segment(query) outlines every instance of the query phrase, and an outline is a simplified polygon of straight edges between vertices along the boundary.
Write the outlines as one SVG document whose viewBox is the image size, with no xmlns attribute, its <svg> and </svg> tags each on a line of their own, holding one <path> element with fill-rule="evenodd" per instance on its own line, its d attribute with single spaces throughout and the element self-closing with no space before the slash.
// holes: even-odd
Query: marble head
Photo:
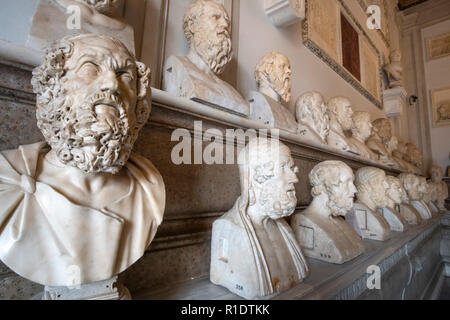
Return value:
<svg viewBox="0 0 450 320">
<path fill-rule="evenodd" d="M 283 54 L 276 52 L 272 52 L 265 55 L 258 63 L 255 70 L 255 77 L 259 91 L 263 93 L 270 92 L 274 92 L 278 102 L 282 101 L 288 103 L 291 98 L 291 66 L 288 58 Z M 269 94 L 269 96 L 273 96 L 273 94 Z"/>
<path fill-rule="evenodd" d="M 330 210 L 332 216 L 344 216 L 353 208 L 354 196 L 357 190 L 354 185 L 354 174 L 350 167 L 343 162 L 339 161 L 324 161 L 315 166 L 311 171 L 309 175 L 309 178 L 312 189 L 311 193 L 314 198 L 324 196 L 325 201 L 327 201 L 327 206 Z"/>
<path fill-rule="evenodd" d="M 358 111 L 353 114 L 353 124 L 351 130 L 353 137 L 359 140 L 364 142 L 365 141 L 371 136 L 372 132 L 372 128 L 371 117 L 369 113 L 364 111 Z"/>
<path fill-rule="evenodd" d="M 409 173 L 403 173 L 398 176 L 400 180 L 405 191 L 406 191 L 406 195 L 404 197 L 403 202 L 405 202 L 407 196 L 408 200 L 416 201 L 420 200 L 422 196 L 420 190 L 420 181 L 419 177 L 413 174 Z"/>
<path fill-rule="evenodd" d="M 328 102 L 328 111 L 331 119 L 332 115 L 341 126 L 343 130 L 351 130 L 353 122 L 352 118 L 353 114 L 353 110 L 352 109 L 350 100 L 344 97 L 332 97 Z"/>
<path fill-rule="evenodd" d="M 386 190 L 388 187 L 386 180 L 386 176 L 384 171 L 378 168 L 372 167 L 364 167 L 357 170 L 355 177 L 355 183 L 357 190 L 357 196 L 360 201 L 372 209 L 381 208 L 385 207 L 387 203 L 386 194 Z"/>
<path fill-rule="evenodd" d="M 77 0 L 84 3 L 92 7 L 99 12 L 100 12 L 104 14 L 109 14 L 119 7 L 120 3 L 120 0 Z"/>
<path fill-rule="evenodd" d="M 137 60 L 120 41 L 106 36 L 85 34 L 73 37 L 67 37 L 57 41 L 48 49 L 41 65 L 33 71 L 32 84 L 37 97 L 37 123 L 47 142 L 56 153 L 59 159 L 63 164 L 76 167 L 87 173 L 104 172 L 116 174 L 126 163 L 139 132 L 147 120 L 150 112 L 150 108 L 147 99 L 150 94 L 149 83 L 151 70 Z"/>
<path fill-rule="evenodd" d="M 191 50 L 195 51 L 196 53 L 210 69 L 214 74 L 221 74 L 224 70 L 225 66 L 231 61 L 233 55 L 231 39 L 231 22 L 224 6 L 212 0 L 196 0 L 189 8 L 185 14 L 183 20 L 183 29 L 188 43 Z"/>
<path fill-rule="evenodd" d="M 292 156 L 288 147 L 277 140 L 264 138 L 253 138 L 241 152 L 239 156 L 239 167 L 242 195 L 243 199 L 247 198 L 248 209 L 253 212 L 262 219 L 266 218 L 277 219 L 291 215 L 294 211 L 296 207 L 297 201 L 294 184 L 298 182 L 296 174 L 298 170 L 295 166 Z"/>
<path fill-rule="evenodd" d="M 439 183 L 442 181 L 443 175 L 443 170 L 441 166 L 433 165 L 430 171 L 431 178 L 433 183 Z"/>
<path fill-rule="evenodd" d="M 397 177 L 391 176 L 386 176 L 386 180 L 388 187 L 386 190 L 387 203 L 387 207 L 392 208 L 394 208 L 396 204 L 401 204 L 402 202 L 402 193 L 403 195 L 402 185 L 400 181 Z"/>
<path fill-rule="evenodd" d="M 406 149 L 405 160 L 417 167 L 422 169 L 423 159 L 422 154 L 420 150 L 412 143 L 407 143 L 406 145 Z"/>
<path fill-rule="evenodd" d="M 378 135 L 381 139 L 383 143 L 387 144 L 390 140 L 392 136 L 392 129 L 391 124 L 389 120 L 384 118 L 380 118 L 373 121 L 373 131 L 378 134 Z"/>
<path fill-rule="evenodd" d="M 330 128 L 330 124 L 329 119 L 327 112 L 327 107 L 322 96 L 319 92 L 314 91 L 310 91 L 301 95 L 297 100 L 295 105 L 296 111 L 296 118 L 298 123 L 309 126 L 311 128 L 325 141 L 329 133 Z"/>
</svg>

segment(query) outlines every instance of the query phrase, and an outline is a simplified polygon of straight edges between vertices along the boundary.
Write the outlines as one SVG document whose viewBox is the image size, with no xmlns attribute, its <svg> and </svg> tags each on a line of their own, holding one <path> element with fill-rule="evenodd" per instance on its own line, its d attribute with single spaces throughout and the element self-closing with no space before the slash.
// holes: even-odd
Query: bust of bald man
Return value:
<svg viewBox="0 0 450 320">
<path fill-rule="evenodd" d="M 344 217 L 353 208 L 353 200 L 356 189 L 353 183 L 354 175 L 350 167 L 340 161 L 326 161 L 320 163 L 313 168 L 309 175 L 312 191 L 313 201 L 303 212 L 295 214 L 291 220 L 291 226 L 302 249 L 306 256 L 331 263 L 341 264 L 353 259 L 364 252 L 364 245 L 359 235 L 345 222 Z"/>
<path fill-rule="evenodd" d="M 255 77 L 258 89 L 258 92 L 252 91 L 249 96 L 250 108 L 250 119 L 259 121 L 271 126 L 285 130 L 295 134 L 297 131 L 297 124 L 293 115 L 282 103 L 289 104 L 291 97 L 291 68 L 289 60 L 285 55 L 277 52 L 272 52 L 265 55 L 259 62 L 256 67 L 255 73 Z"/>
<path fill-rule="evenodd" d="M 355 178 L 355 183 L 357 190 L 357 200 L 354 205 L 353 209 L 347 216 L 346 220 L 357 232 L 364 239 L 383 241 L 390 239 L 390 226 L 383 216 L 376 210 L 387 206 L 386 192 L 387 186 L 385 171 L 374 167 L 364 167 L 357 170 Z"/>
</svg>

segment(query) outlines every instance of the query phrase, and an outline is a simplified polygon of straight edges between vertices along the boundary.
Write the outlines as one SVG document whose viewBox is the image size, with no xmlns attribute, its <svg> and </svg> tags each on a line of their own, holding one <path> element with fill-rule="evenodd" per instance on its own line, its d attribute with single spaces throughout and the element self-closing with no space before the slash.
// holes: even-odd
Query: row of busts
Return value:
<svg viewBox="0 0 450 320">
<path fill-rule="evenodd" d="M 393 136 L 389 119 L 378 119 L 371 123 L 369 112 L 353 112 L 349 99 L 342 97 L 333 97 L 326 103 L 320 93 L 313 91 L 302 94 L 297 100 L 295 106 L 295 117 L 283 104 L 289 103 L 291 96 L 291 63 L 286 55 L 276 52 L 267 53 L 257 64 L 255 70 L 255 78 L 258 90 L 251 92 L 246 100 L 230 85 L 218 77 L 232 58 L 231 25 L 229 15 L 221 4 L 210 0 L 198 0 L 189 7 L 183 18 L 183 28 L 189 47 L 189 53 L 183 57 L 171 56 L 166 61 L 163 74 L 163 89 L 174 95 L 186 98 L 261 122 L 272 127 L 281 129 L 299 136 L 306 144 L 321 145 L 342 151 L 346 151 L 377 162 L 409 172 L 420 173 L 423 158 L 419 150 L 413 144 L 400 142 Z"/>
<path fill-rule="evenodd" d="M 254 138 L 242 151 L 239 158 L 239 167 L 241 186 L 241 195 L 237 200 L 234 207 L 213 223 L 212 235 L 210 280 L 215 284 L 226 287 L 232 292 L 247 299 L 270 298 L 294 286 L 305 279 L 310 272 L 305 256 L 330 263 L 341 264 L 356 258 L 365 252 L 364 239 L 383 241 L 390 239 L 393 232 L 405 232 L 410 225 L 418 225 L 445 212 L 444 202 L 448 195 L 447 185 L 442 180 L 442 168 L 435 166 L 431 172 L 431 182 L 424 177 L 409 173 L 402 173 L 398 177 L 387 176 L 383 170 L 373 167 L 364 167 L 357 170 L 355 175 L 349 166 L 340 161 L 324 161 L 315 166 L 309 174 L 313 200 L 304 211 L 295 211 L 297 202 L 294 184 L 300 182 L 295 174 L 297 170 L 288 147 L 278 141 L 265 138 Z"/>
</svg>

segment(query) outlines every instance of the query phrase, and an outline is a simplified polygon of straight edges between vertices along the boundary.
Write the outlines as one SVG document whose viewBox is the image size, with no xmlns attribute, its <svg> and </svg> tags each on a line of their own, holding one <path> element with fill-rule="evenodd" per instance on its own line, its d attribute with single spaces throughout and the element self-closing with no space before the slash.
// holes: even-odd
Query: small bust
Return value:
<svg viewBox="0 0 450 320">
<path fill-rule="evenodd" d="M 296 133 L 296 122 L 293 114 L 281 103 L 289 103 L 291 96 L 291 68 L 289 60 L 285 55 L 277 52 L 272 52 L 265 55 L 259 62 L 256 67 L 255 74 L 255 78 L 259 92 L 251 92 L 249 97 L 250 105 L 250 118 L 256 120 L 261 121 L 272 126 Z"/>
<path fill-rule="evenodd" d="M 313 201 L 306 210 L 293 216 L 291 220 L 291 225 L 302 248 L 307 256 L 333 263 L 343 263 L 352 259 L 364 252 L 364 247 L 359 236 L 343 219 L 353 206 L 353 201 L 356 189 L 353 183 L 354 177 L 352 170 L 344 163 L 340 161 L 326 161 L 318 164 L 310 172 L 309 177 L 312 188 Z M 312 234 L 307 230 L 315 230 Z"/>
<path fill-rule="evenodd" d="M 431 174 L 431 182 L 432 188 L 436 194 L 434 202 L 440 210 L 446 210 L 445 205 L 445 201 L 448 197 L 448 187 L 445 181 L 442 180 L 443 176 L 443 170 L 441 166 L 433 165 L 431 169 L 430 176 Z"/>
<path fill-rule="evenodd" d="M 351 144 L 344 131 L 351 130 L 353 123 L 352 117 L 353 113 L 349 99 L 342 97 L 335 97 L 328 100 L 327 111 L 330 121 L 330 132 L 328 138 L 328 145 L 339 150 L 350 151 L 354 153 L 359 154 L 357 148 Z"/>
<path fill-rule="evenodd" d="M 398 205 L 402 203 L 402 198 L 403 194 L 402 185 L 400 181 L 397 177 L 390 176 L 386 176 L 386 180 L 388 187 L 386 190 L 387 203 L 387 207 L 393 209 Z"/>
<path fill-rule="evenodd" d="M 416 196 L 414 192 L 415 186 L 413 185 L 417 182 L 414 174 L 408 173 L 403 173 L 398 176 L 399 182 L 400 180 L 402 194 L 401 197 L 400 212 L 403 217 L 407 222 L 409 224 L 421 224 L 422 219 L 420 214 L 411 204 L 410 194 L 414 199 Z"/>
<path fill-rule="evenodd" d="M 390 63 L 384 66 L 384 69 L 388 76 L 389 82 L 389 88 L 393 88 L 403 86 L 403 68 L 401 63 L 401 59 L 402 55 L 400 49 L 399 51 L 398 49 L 393 51 L 390 55 Z"/>
<path fill-rule="evenodd" d="M 410 163 L 416 167 L 420 169 L 422 168 L 423 158 L 421 151 L 412 143 L 406 143 L 406 149 L 405 160 Z"/>
<path fill-rule="evenodd" d="M 357 189 L 357 200 L 352 211 L 348 216 L 347 222 L 364 238 L 373 240 L 384 241 L 390 238 L 390 226 L 381 214 L 376 210 L 386 207 L 387 203 L 386 190 L 388 186 L 385 173 L 383 170 L 373 167 L 364 167 L 357 170 L 355 177 L 355 185 Z"/>
<path fill-rule="evenodd" d="M 196 0 L 189 8 L 183 17 L 183 27 L 189 48 L 189 52 L 186 57 L 169 57 L 165 63 L 163 78 L 163 89 L 168 92 L 177 96 L 198 100 L 207 104 L 212 104 L 244 116 L 249 116 L 249 106 L 237 91 L 230 85 L 217 77 L 224 71 L 227 64 L 232 60 L 231 23 L 228 13 L 222 4 L 212 0 Z"/>
<path fill-rule="evenodd" d="M 358 111 L 353 114 L 353 122 L 351 130 L 352 134 L 351 140 L 353 144 L 357 147 L 360 154 L 363 157 L 374 160 L 377 160 L 377 156 L 369 149 L 365 143 L 372 133 L 372 128 L 371 117 L 369 113 L 364 111 Z"/>
<path fill-rule="evenodd" d="M 214 222 L 212 231 L 210 279 L 213 283 L 224 286 L 234 293 L 248 299 L 273 296 L 290 288 L 307 276 L 308 268 L 300 248 L 296 242 L 294 233 L 284 218 L 291 215 L 294 211 L 297 203 L 294 184 L 298 182 L 296 175 L 296 168 L 288 147 L 276 140 L 261 138 L 253 138 L 241 152 L 238 158 L 241 187 L 241 195 L 237 200 L 233 208 Z"/>
<path fill-rule="evenodd" d="M 152 240 L 163 217 L 165 202 L 165 189 L 161 175 L 149 160 L 132 152 L 133 145 L 149 116 L 150 69 L 136 59 L 120 41 L 106 36 L 85 34 L 60 40 L 48 49 L 41 65 L 33 71 L 32 84 L 37 97 L 36 122 L 46 141 L 1 152 L 0 189 L 14 191 L 15 197 L 2 192 L 0 202 L 4 205 L 1 216 L 2 229 L 0 233 L 0 257 L 5 264 L 23 277 L 47 286 L 69 286 L 106 280 L 125 270 L 142 256 Z M 77 277 L 73 278 L 73 267 L 80 271 Z"/>
<path fill-rule="evenodd" d="M 318 143 L 327 144 L 327 140 L 330 127 L 329 118 L 327 112 L 327 108 L 322 96 L 319 92 L 311 91 L 303 94 L 298 98 L 295 105 L 296 111 L 296 117 L 298 125 L 298 134 L 303 137 L 307 141 L 311 141 Z"/>
<path fill-rule="evenodd" d="M 392 159 L 391 154 L 388 149 L 389 144 L 392 138 L 392 129 L 391 124 L 389 120 L 384 118 L 380 118 L 373 121 L 373 128 L 371 137 L 367 141 L 367 146 L 371 149 L 373 153 L 377 155 L 380 162 L 386 165 L 393 166 L 399 165 Z"/>
<path fill-rule="evenodd" d="M 431 212 L 427 206 L 423 202 L 424 195 L 428 192 L 428 187 L 426 183 L 426 179 L 413 174 L 407 173 L 403 173 L 398 176 L 403 186 L 406 191 L 409 202 L 416 210 L 420 215 L 423 220 L 429 219 L 432 217 Z"/>
</svg>

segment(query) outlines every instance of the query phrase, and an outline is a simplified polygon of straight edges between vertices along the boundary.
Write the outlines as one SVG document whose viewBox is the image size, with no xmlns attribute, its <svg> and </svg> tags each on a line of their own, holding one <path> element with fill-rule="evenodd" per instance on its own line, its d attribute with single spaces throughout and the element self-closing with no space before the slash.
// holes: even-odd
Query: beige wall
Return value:
<svg viewBox="0 0 450 320">
<path fill-rule="evenodd" d="M 429 119 L 430 123 L 432 156 L 433 162 L 445 168 L 450 165 L 449 152 L 450 154 L 450 126 L 442 127 L 433 127 L 432 123 L 431 94 L 431 90 L 446 87 L 450 87 L 450 56 L 435 60 L 428 61 L 426 50 L 426 40 L 430 37 L 450 32 L 450 19 L 422 29 L 422 40 L 424 51 L 423 56 L 427 94 L 427 102 L 428 110 L 430 115 Z"/>
</svg>

